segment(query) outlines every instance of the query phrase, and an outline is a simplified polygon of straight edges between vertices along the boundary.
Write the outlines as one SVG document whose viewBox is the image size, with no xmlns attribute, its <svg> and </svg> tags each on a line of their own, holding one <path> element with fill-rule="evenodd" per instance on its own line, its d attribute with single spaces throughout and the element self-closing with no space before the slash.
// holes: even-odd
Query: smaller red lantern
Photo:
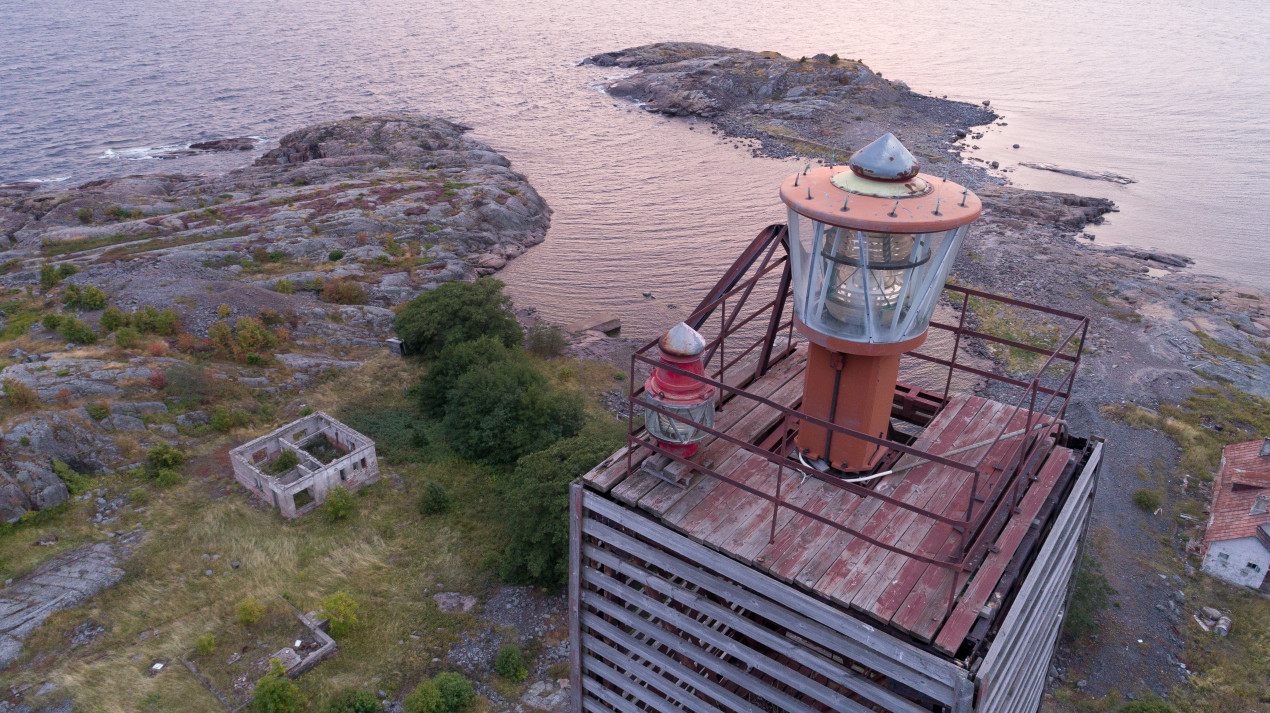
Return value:
<svg viewBox="0 0 1270 713">
<path fill-rule="evenodd" d="M 711 435 L 697 426 L 702 425 L 712 428 L 714 423 L 716 388 L 693 378 L 659 367 L 655 368 L 645 383 L 645 400 L 677 416 L 680 420 L 651 409 L 645 409 L 645 424 L 649 433 L 658 440 L 658 445 L 668 452 L 683 458 L 689 458 L 697 452 L 700 442 Z M 706 344 L 701 334 L 683 322 L 669 331 L 659 342 L 660 360 L 688 373 L 704 377 L 705 373 L 702 357 Z"/>
</svg>

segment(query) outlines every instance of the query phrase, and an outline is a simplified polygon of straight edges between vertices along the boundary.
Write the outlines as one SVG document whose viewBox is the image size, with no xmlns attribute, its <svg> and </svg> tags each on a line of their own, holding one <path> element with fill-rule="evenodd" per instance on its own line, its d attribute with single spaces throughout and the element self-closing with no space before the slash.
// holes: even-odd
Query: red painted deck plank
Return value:
<svg viewBox="0 0 1270 713">
<path fill-rule="evenodd" d="M 942 515 L 957 517 L 964 511 L 964 503 L 968 501 L 972 476 L 966 472 L 941 466 L 931 466 L 926 472 L 927 483 L 934 483 L 934 490 L 915 491 L 905 501 Z M 869 552 L 869 564 L 856 569 L 862 574 L 867 573 L 867 578 L 860 583 L 849 601 L 852 607 L 868 613 L 880 594 L 889 586 L 895 573 L 904 562 L 913 560 L 907 556 L 879 547 L 873 547 Z M 879 539 L 909 551 L 921 551 L 919 546 L 924 536 L 936 522 L 910 511 L 893 508 L 897 511 Z M 954 449 L 978 442 L 997 432 L 1007 417 L 997 402 L 988 402 L 965 431 L 953 444 Z M 952 456 L 955 460 L 973 464 L 989 446 Z M 841 600 L 848 601 L 844 592 Z"/>
<path fill-rule="evenodd" d="M 814 586 L 816 590 L 838 601 L 849 604 L 857 591 L 867 581 L 873 570 L 888 550 L 876 546 L 861 538 L 855 538 Z M 990 424 L 996 415 L 995 404 L 973 396 L 955 417 L 932 424 L 927 430 L 935 435 L 933 443 L 925 450 L 938 455 L 975 442 L 978 434 Z M 896 475 L 894 498 L 922 507 L 939 492 L 954 470 L 934 464 L 925 464 Z M 882 542 L 893 543 L 901 537 L 912 513 L 894 505 L 882 504 L 860 531 L 865 535 Z M 894 530 L 888 527 L 896 520 Z M 961 454 L 953 457 L 961 460 Z"/>
<path fill-rule="evenodd" d="M 798 515 L 778 533 L 775 544 L 765 550 L 763 556 L 769 562 L 773 574 L 787 581 L 799 581 L 809 587 L 815 584 L 855 537 L 829 525 Z M 838 492 L 823 508 L 807 508 L 817 514 L 855 528 L 867 520 L 880 504 L 877 500 L 866 499 L 835 487 Z M 941 412 L 941 418 L 956 419 L 964 408 L 978 409 L 979 402 L 971 403 L 970 397 L 958 395 Z M 925 449 L 939 436 L 939 431 L 927 430 L 919 438 L 914 446 Z M 878 491 L 888 494 L 893 485 L 891 478 L 878 485 Z M 856 511 L 863 503 L 863 509 Z"/>
<path fill-rule="evenodd" d="M 1019 512 L 1013 516 L 995 542 L 999 551 L 989 553 L 972 578 L 957 607 L 939 632 L 935 642 L 936 647 L 950 654 L 954 654 L 975 622 L 981 609 L 997 584 L 1030 526 L 1067 464 L 1072 454 L 1071 450 L 1057 446 L 1051 453 L 1038 474 L 1038 479 L 1029 489 L 1019 504 Z"/>
<path fill-rule="evenodd" d="M 949 614 L 948 605 L 950 592 L 960 594 L 967 581 L 967 575 L 954 576 L 944 569 L 936 572 L 927 571 L 905 601 L 897 615 L 892 617 L 893 625 L 925 641 L 930 641 L 935 637 Z M 992 457 L 1006 461 L 1011 455 L 1012 447 L 999 443 Z M 945 544 L 946 550 L 951 550 L 955 545 L 954 533 L 949 532 L 949 537 Z M 987 495 L 989 486 L 985 486 L 980 493 Z M 1019 429 L 1025 428 L 1025 421 L 1017 424 Z M 1052 442 L 1044 445 L 1047 449 L 1052 447 Z"/>
<path fill-rule="evenodd" d="M 905 597 L 894 594 L 883 604 L 879 606 L 879 601 L 888 590 L 903 588 L 905 596 L 918 580 L 918 576 L 927 566 L 921 562 L 889 552 L 886 561 L 878 567 L 875 579 L 851 603 L 857 607 L 882 621 L 887 621 Z M 954 457 L 971 465 L 982 462 L 987 475 L 980 480 L 978 495 L 987 494 L 1002 475 L 991 467 L 1007 459 L 1020 442 L 1015 439 L 982 446 Z M 956 492 L 950 497 L 943 499 L 933 498 L 926 505 L 932 511 L 945 517 L 964 518 L 971 494 L 970 490 L 974 482 L 973 474 L 950 470 L 945 487 Z M 952 527 L 932 520 L 918 518 L 905 534 L 904 546 L 910 550 L 930 554 L 944 554 L 943 545 L 952 531 Z M 973 439 L 972 443 L 996 437 L 1013 411 L 1012 407 L 996 403 L 994 416 L 990 424 Z M 1022 430 L 1026 424 L 1026 413 L 1015 414 L 1005 431 Z M 905 567 L 909 568 L 910 575 L 902 578 L 898 576 Z"/>
</svg>

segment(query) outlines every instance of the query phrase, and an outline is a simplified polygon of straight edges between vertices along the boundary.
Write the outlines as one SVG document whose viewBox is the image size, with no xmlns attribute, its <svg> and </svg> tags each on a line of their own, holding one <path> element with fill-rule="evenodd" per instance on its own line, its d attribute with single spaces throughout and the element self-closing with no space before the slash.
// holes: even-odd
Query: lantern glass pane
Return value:
<svg viewBox="0 0 1270 713">
<path fill-rule="evenodd" d="M 645 409 L 645 425 L 649 433 L 658 440 L 666 443 L 685 444 L 697 443 L 707 438 L 710 434 L 685 421 L 690 421 L 713 428 L 715 415 L 715 406 L 713 398 L 703 403 L 684 406 L 667 403 L 646 394 L 642 397 L 647 401 L 667 410 L 684 420 L 679 420 L 651 409 Z"/>
<path fill-rule="evenodd" d="M 801 219 L 796 230 L 794 215 L 790 217 L 795 307 L 800 320 L 813 330 L 838 338 L 867 343 L 893 343 L 917 337 L 927 328 L 949 270 L 969 226 L 936 233 L 877 233 L 844 228 Z"/>
</svg>

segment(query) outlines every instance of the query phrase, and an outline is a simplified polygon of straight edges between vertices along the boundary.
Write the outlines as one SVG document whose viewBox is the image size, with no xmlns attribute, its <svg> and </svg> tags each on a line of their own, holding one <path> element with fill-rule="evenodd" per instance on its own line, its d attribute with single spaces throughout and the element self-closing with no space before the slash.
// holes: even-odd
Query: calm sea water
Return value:
<svg viewBox="0 0 1270 713">
<path fill-rule="evenodd" d="M 251 159 L 241 154 L 169 161 L 147 160 L 155 148 L 249 134 L 274 139 L 305 123 L 385 110 L 417 111 L 458 120 L 513 160 L 556 210 L 548 239 L 502 273 L 515 298 L 562 322 L 605 309 L 621 314 L 628 333 L 649 334 L 683 315 L 763 225 L 784 219 L 775 188 L 793 163 L 753 158 L 697 124 L 660 118 L 612 101 L 593 86 L 614 71 L 574 65 L 589 54 L 666 39 L 695 40 L 795 56 L 838 52 L 923 91 L 974 101 L 989 99 L 1009 126 L 992 128 L 975 154 L 1014 169 L 1020 160 L 1129 175 L 1139 182 L 1125 187 L 1020 168 L 1009 175 L 1021 186 L 1111 197 L 1122 209 L 1094 232 L 1099 244 L 1132 244 L 1194 256 L 1199 270 L 1270 288 L 1264 248 L 1270 213 L 1270 14 L 1259 0 L 1208 3 L 1167 0 L 1028 2 L 849 1 L 811 6 L 746 0 L 647 1 L 265 0 L 246 2 L 171 0 L 3 0 L 0 13 L 0 180 L 79 180 L 127 173 L 225 170 Z"/>
</svg>

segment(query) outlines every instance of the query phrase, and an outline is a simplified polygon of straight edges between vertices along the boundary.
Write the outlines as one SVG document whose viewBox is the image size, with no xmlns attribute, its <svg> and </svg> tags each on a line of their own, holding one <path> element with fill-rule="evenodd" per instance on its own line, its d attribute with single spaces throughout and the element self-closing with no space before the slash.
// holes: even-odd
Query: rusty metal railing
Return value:
<svg viewBox="0 0 1270 713">
<path fill-rule="evenodd" d="M 718 311 L 718 333 L 707 336 L 705 359 L 709 366 L 704 376 L 692 374 L 657 358 L 655 339 L 637 350 L 631 357 L 627 470 L 631 473 L 637 453 L 657 454 L 772 503 L 772 539 L 779 512 L 784 509 L 849 534 L 871 544 L 927 564 L 960 573 L 975 570 L 1034 477 L 1045 440 L 1060 434 L 1090 322 L 1086 317 L 956 285 L 946 285 L 945 290 L 960 297 L 960 318 L 956 325 L 932 321 L 931 328 L 952 334 L 953 345 L 948 359 L 914 351 L 905 356 L 947 367 L 943 397 L 947 401 L 955 372 L 968 373 L 1022 390 L 1008 418 L 992 439 L 943 454 L 929 452 L 895 440 L 878 437 L 823 420 L 745 389 L 794 350 L 789 254 L 777 255 L 777 247 L 789 239 L 784 225 L 773 225 L 762 231 L 685 322 L 705 332 L 711 316 Z M 971 487 L 964 511 L 958 516 L 936 512 L 818 470 L 788 455 L 798 424 L 810 424 L 918 459 L 895 470 L 904 470 L 930 463 L 969 473 Z M 870 498 L 947 526 L 960 537 L 953 554 L 915 551 L 890 543 L 789 501 L 782 492 L 787 470 L 864 498 Z M 641 398 L 644 390 L 635 379 L 638 364 L 673 372 L 719 389 L 721 405 L 746 400 L 755 408 L 771 409 L 777 430 L 766 440 L 770 447 L 741 438 L 674 413 Z M 775 490 L 770 493 L 703 463 L 691 461 L 663 449 L 636 422 L 636 406 L 692 426 L 747 453 L 767 460 L 776 469 Z M 1075 323 L 1054 349 L 1048 349 L 967 326 L 971 297 Z M 1044 362 L 1028 380 L 998 373 L 959 361 L 965 339 L 975 339 L 1046 357 Z M 994 482 L 988 458 L 1002 441 L 1020 440 L 1008 454 L 1001 474 Z M 778 276 L 773 295 L 750 312 L 744 311 L 756 290 Z M 767 325 L 755 340 L 729 345 L 728 340 L 765 317 Z M 758 350 L 753 370 L 728 378 L 728 372 Z M 987 446 L 973 463 L 952 456 Z M 1025 425 L 1021 432 L 1009 433 L 1010 425 L 1025 411 Z M 1062 363 L 1068 364 L 1068 373 L 1054 378 L 1052 370 Z M 990 481 L 989 492 L 980 497 L 980 486 Z M 1037 408 L 1038 394 L 1049 397 Z M 948 605 L 951 611 L 955 597 L 955 586 Z"/>
</svg>

